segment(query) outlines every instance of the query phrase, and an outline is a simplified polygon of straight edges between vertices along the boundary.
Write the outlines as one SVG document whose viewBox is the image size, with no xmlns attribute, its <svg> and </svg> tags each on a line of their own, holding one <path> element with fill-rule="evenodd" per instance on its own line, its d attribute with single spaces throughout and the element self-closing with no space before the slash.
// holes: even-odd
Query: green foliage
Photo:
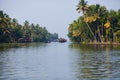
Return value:
<svg viewBox="0 0 120 80">
<path fill-rule="evenodd" d="M 23 25 L 20 25 L 16 19 L 15 18 L 11 19 L 6 13 L 3 13 L 3 11 L 0 11 L 0 43 L 13 42 L 32 42 L 30 41 L 37 42 L 47 42 L 52 39 L 53 40 L 57 38 L 58 38 L 58 34 L 57 33 L 53 34 L 52 34 L 44 27 L 39 26 L 39 24 L 30 24 L 29 21 L 26 20 Z"/>
<path fill-rule="evenodd" d="M 102 42 L 109 41 L 116 42 L 120 42 L 120 37 L 120 33 L 118 33 L 120 30 L 120 9 L 117 11 L 112 10 L 108 11 L 105 6 L 100 6 L 99 4 L 93 5 L 87 5 L 87 2 L 84 0 L 80 0 L 79 4 L 77 5 L 77 9 L 75 9 L 79 12 L 83 11 L 83 15 L 76 20 L 75 20 L 69 25 L 68 32 L 68 37 L 69 37 L 71 41 L 80 42 L 88 42 L 93 41 Z"/>
</svg>

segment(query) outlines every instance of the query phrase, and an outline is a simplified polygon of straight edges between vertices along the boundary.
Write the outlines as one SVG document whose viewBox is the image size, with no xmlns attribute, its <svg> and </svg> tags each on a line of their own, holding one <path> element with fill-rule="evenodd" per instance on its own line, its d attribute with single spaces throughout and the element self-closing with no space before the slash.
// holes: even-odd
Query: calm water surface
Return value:
<svg viewBox="0 0 120 80">
<path fill-rule="evenodd" d="M 120 46 L 118 45 L 113 45 L 115 46 L 109 45 L 83 45 L 68 43 L 46 43 L 48 44 L 42 43 L 32 43 L 28 44 L 0 44 L 0 80 L 120 80 Z"/>
</svg>

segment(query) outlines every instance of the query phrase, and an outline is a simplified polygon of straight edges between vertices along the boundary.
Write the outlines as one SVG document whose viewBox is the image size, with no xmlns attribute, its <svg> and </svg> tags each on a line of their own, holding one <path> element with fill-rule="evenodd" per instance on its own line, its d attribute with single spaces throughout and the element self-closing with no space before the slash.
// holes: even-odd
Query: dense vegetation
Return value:
<svg viewBox="0 0 120 80">
<path fill-rule="evenodd" d="M 25 21 L 23 25 L 19 24 L 17 20 L 14 18 L 13 19 L 8 16 L 10 15 L 8 15 L 2 11 L 0 11 L 0 43 L 13 42 L 32 42 L 30 41 L 35 42 L 47 42 L 53 40 L 58 39 L 58 34 L 56 33 L 52 34 L 49 32 L 48 31 L 45 27 L 42 27 L 38 24 L 36 24 L 36 25 L 32 23 L 31 25 L 28 21 Z"/>
<path fill-rule="evenodd" d="M 98 4 L 93 5 L 89 5 L 88 6 L 87 1 L 83 0 L 80 0 L 76 10 L 77 10 L 79 14 L 81 12 L 84 14 L 78 18 L 79 19 L 73 21 L 69 26 L 68 31 L 68 37 L 69 37 L 71 41 L 78 42 L 120 42 L 120 8 L 118 11 L 112 10 L 107 10 L 105 6 L 101 6 Z"/>
</svg>

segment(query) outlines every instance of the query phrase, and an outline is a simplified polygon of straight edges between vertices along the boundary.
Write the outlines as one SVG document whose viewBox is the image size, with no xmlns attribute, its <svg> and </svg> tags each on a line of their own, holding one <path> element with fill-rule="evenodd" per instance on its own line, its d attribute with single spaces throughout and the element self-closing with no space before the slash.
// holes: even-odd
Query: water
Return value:
<svg viewBox="0 0 120 80">
<path fill-rule="evenodd" d="M 21 43 L 23 44 L 18 43 L 20 44 L 0 44 L 0 80 L 120 80 L 120 46 L 118 45 L 113 45 L 115 46 L 109 45 L 83 45 L 68 43 L 33 43 L 27 44 Z"/>
</svg>

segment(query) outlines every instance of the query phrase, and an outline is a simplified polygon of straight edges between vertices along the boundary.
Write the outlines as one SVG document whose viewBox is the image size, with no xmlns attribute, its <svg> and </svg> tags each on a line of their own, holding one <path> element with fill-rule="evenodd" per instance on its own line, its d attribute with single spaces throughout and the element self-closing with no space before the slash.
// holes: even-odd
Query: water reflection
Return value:
<svg viewBox="0 0 120 80">
<path fill-rule="evenodd" d="M 86 45 L 63 43 L 64 44 L 58 43 L 50 43 L 46 44 L 42 43 L 32 43 L 22 44 L 19 43 L 15 44 L 0 44 L 0 80 L 118 80 L 120 79 L 119 74 L 120 76 L 120 46 L 118 45 Z"/>
<path fill-rule="evenodd" d="M 39 62 L 39 60 L 42 60 L 38 58 L 40 57 L 37 53 L 40 53 L 38 52 L 39 50 L 40 49 L 45 48 L 47 44 L 37 43 L 14 43 L 10 44 L 4 43 L 5 44 L 0 44 L 0 80 L 28 80 L 26 79 L 30 80 L 30 77 L 33 78 L 31 77 L 35 75 L 37 79 L 38 74 L 39 76 L 39 71 L 37 70 L 43 71 L 40 69 L 44 69 L 42 68 L 41 67 L 41 66 Z M 36 78 L 32 79 L 34 80 Z"/>
<path fill-rule="evenodd" d="M 20 48 L 26 48 L 31 47 L 35 48 L 33 47 L 45 46 L 47 44 L 39 43 L 0 43 L 0 52 L 2 52 L 6 51 L 6 52 L 11 49 L 13 48 L 17 48 L 15 49 Z"/>
<path fill-rule="evenodd" d="M 52 43 L 44 44 L 46 43 L 41 44 L 37 43 L 32 43 L 28 44 L 18 44 L 11 46 L 12 45 L 11 43 L 10 47 L 8 47 L 7 48 L 5 43 L 2 47 L 6 47 L 5 48 L 0 51 L 0 80 L 75 80 L 73 75 L 72 74 L 70 65 L 70 61 L 71 59 L 69 57 L 71 53 L 70 52 L 66 43 L 65 44 L 59 43 Z"/>
<path fill-rule="evenodd" d="M 120 46 L 116 45 L 82 45 L 76 44 L 72 44 L 71 43 L 70 48 L 73 48 L 77 50 L 77 56 L 74 57 L 78 60 L 74 61 L 74 63 L 76 63 L 74 67 L 74 70 L 76 74 L 76 76 L 78 79 L 79 80 L 116 80 L 120 79 L 120 66 L 119 68 L 120 64 L 120 50 L 119 52 Z"/>
</svg>

